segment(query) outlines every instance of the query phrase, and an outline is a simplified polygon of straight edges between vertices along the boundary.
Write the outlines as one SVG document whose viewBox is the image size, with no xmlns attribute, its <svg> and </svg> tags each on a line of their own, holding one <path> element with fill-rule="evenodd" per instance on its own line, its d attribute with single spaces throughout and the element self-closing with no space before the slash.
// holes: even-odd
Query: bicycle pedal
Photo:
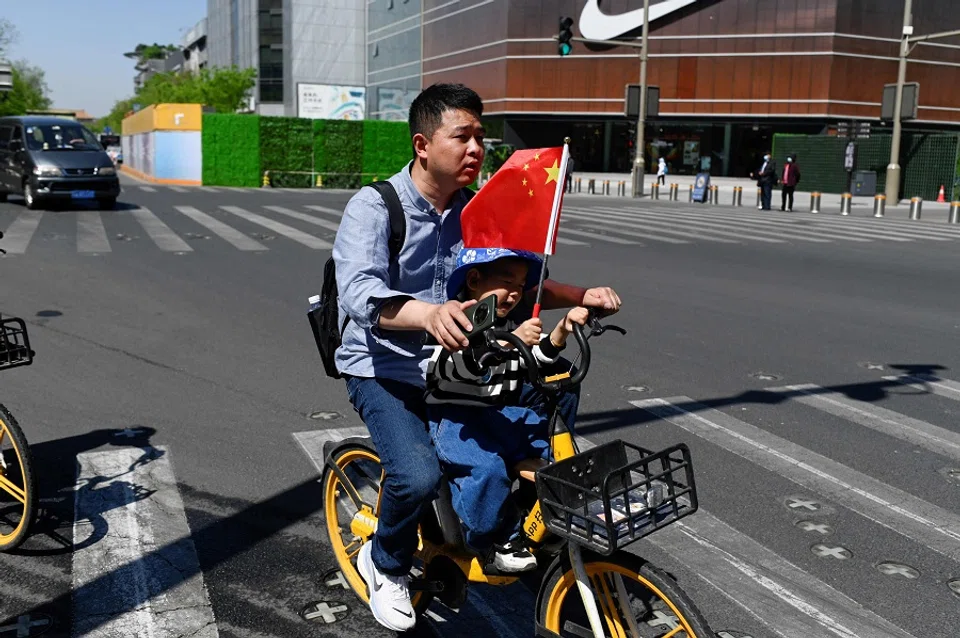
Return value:
<svg viewBox="0 0 960 638">
<path fill-rule="evenodd" d="M 412 591 L 434 593 L 440 593 L 445 590 L 445 586 L 442 581 L 421 579 L 414 579 L 409 582 L 408 589 Z"/>
</svg>

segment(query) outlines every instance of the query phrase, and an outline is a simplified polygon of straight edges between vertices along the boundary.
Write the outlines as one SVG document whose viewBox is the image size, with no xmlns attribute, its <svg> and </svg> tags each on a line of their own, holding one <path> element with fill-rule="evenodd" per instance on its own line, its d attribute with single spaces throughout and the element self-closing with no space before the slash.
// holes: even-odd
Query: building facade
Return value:
<svg viewBox="0 0 960 638">
<path fill-rule="evenodd" d="M 208 61 L 207 38 L 207 19 L 202 19 L 184 35 L 181 41 L 182 52 L 184 59 L 182 67 L 185 72 L 196 73 L 202 69 L 207 67 Z"/>
<path fill-rule="evenodd" d="M 247 109 L 266 115 L 307 116 L 304 102 L 317 95 L 316 86 L 363 87 L 365 3 L 355 0 L 207 0 L 207 44 L 209 66 L 216 67 L 256 68 L 258 80 Z"/>
<path fill-rule="evenodd" d="M 819 133 L 853 119 L 870 123 L 876 131 L 888 123 L 879 122 L 883 85 L 895 82 L 904 0 L 699 0 L 650 23 L 648 83 L 660 87 L 659 116 L 647 124 L 645 153 L 649 167 L 663 154 L 674 172 L 684 173 L 707 169 L 717 175 L 747 175 L 770 144 L 774 133 Z M 421 85 L 457 80 L 476 88 L 484 99 L 492 134 L 519 146 L 555 145 L 570 135 L 578 169 L 627 172 L 632 164 L 635 124 L 623 116 L 625 85 L 639 83 L 639 60 L 636 48 L 575 43 L 572 55 L 560 58 L 555 40 L 560 15 L 574 18 L 574 35 L 579 36 L 587 0 L 460 0 L 423 0 L 418 28 L 421 24 Z M 960 126 L 960 103 L 953 88 L 960 80 L 960 38 L 918 44 L 910 57 L 906 81 L 919 83 L 919 118 L 907 126 L 943 129 Z M 917 34 L 960 28 L 960 15 L 953 0 L 931 0 L 915 3 L 914 25 Z M 609 0 L 598 3 L 603 13 L 614 18 L 601 21 L 608 34 L 635 27 L 616 37 L 639 40 L 643 0 Z M 394 30 L 413 29 L 415 19 L 402 26 L 402 0 L 394 0 Z M 397 75 L 406 82 L 417 66 L 398 54 L 407 71 Z"/>
</svg>

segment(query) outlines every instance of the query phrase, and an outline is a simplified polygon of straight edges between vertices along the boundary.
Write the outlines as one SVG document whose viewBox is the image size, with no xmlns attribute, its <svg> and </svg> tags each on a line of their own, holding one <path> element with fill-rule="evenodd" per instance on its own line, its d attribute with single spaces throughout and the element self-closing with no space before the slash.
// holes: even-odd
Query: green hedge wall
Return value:
<svg viewBox="0 0 960 638">
<path fill-rule="evenodd" d="M 329 188 L 357 189 L 362 185 L 363 155 L 363 121 L 327 120 L 321 144 L 324 148 L 324 167 L 320 169 L 323 174 L 323 186 Z"/>
<path fill-rule="evenodd" d="M 272 185 L 278 187 L 297 187 L 308 188 L 312 185 L 313 153 L 312 127 L 310 120 L 291 117 L 262 117 L 260 121 L 260 164 L 261 172 L 269 171 Z"/>
<path fill-rule="evenodd" d="M 364 120 L 363 125 L 363 156 L 362 161 L 363 183 L 368 183 L 380 179 L 385 179 L 402 169 L 412 159 L 412 151 L 407 122 L 399 122 L 375 120 Z"/>
<path fill-rule="evenodd" d="M 202 116 L 202 184 L 213 185 L 248 187 L 261 186 L 260 159 L 260 116 L 252 115 L 218 114 L 209 113 Z"/>
</svg>

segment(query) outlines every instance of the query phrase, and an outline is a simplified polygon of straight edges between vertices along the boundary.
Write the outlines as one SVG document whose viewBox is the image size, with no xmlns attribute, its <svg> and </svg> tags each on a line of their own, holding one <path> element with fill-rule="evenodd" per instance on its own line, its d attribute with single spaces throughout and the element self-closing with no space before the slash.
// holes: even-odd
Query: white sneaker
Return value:
<svg viewBox="0 0 960 638">
<path fill-rule="evenodd" d="M 396 577 L 381 573 L 372 560 L 372 542 L 367 542 L 362 546 L 357 559 L 357 567 L 362 577 L 367 584 L 371 610 L 375 619 L 382 625 L 393 631 L 400 632 L 412 629 L 417 624 L 409 592 L 409 576 Z"/>
<path fill-rule="evenodd" d="M 537 562 L 536 558 L 529 550 L 518 543 L 512 541 L 502 545 L 495 545 L 492 554 L 492 561 L 497 570 L 504 573 L 513 573 L 529 571 L 537 568 Z"/>
</svg>

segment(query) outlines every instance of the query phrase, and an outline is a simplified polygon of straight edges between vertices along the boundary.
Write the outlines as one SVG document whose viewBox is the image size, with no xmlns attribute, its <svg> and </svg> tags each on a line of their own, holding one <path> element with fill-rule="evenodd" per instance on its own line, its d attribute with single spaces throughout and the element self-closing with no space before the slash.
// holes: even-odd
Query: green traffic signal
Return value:
<svg viewBox="0 0 960 638">
<path fill-rule="evenodd" d="M 572 51 L 572 44 L 571 42 L 573 35 L 571 28 L 574 22 L 572 18 L 561 16 L 559 20 L 558 47 L 558 52 L 560 56 L 568 56 Z"/>
</svg>

